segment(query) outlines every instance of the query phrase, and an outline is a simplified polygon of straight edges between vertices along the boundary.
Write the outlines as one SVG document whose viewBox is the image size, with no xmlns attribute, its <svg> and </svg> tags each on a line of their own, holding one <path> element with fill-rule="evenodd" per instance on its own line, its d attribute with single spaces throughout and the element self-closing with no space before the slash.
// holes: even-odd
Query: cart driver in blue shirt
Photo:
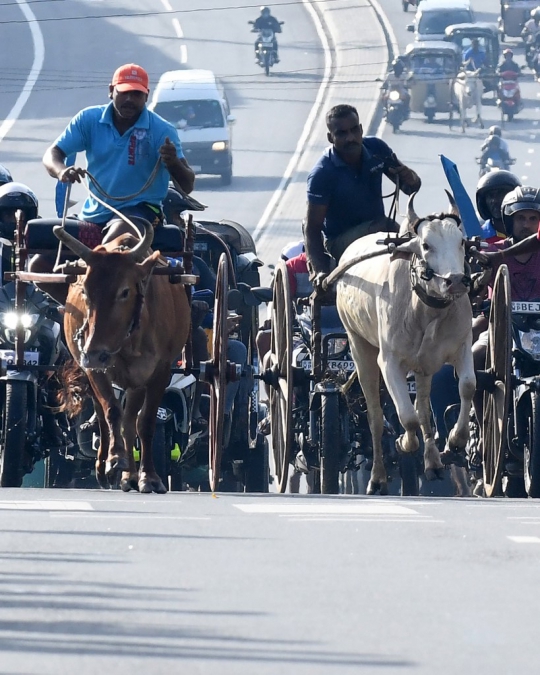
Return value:
<svg viewBox="0 0 540 675">
<path fill-rule="evenodd" d="M 483 67 L 486 61 L 486 55 L 485 51 L 481 49 L 479 38 L 473 38 L 471 41 L 471 46 L 463 52 L 462 59 L 466 71 L 475 71 Z"/>
<path fill-rule="evenodd" d="M 399 187 L 407 196 L 418 191 L 421 185 L 420 179 L 414 171 L 401 163 L 388 145 L 379 138 L 371 136 L 364 137 L 357 110 L 349 105 L 342 104 L 334 107 L 327 113 L 326 120 L 328 131 L 327 137 L 331 145 L 323 154 L 308 176 L 307 187 L 308 206 L 304 229 L 307 256 L 311 278 L 329 273 L 332 263 L 332 256 L 338 262 L 346 247 L 357 239 L 368 234 L 381 231 L 398 232 L 398 224 L 385 216 L 382 192 L 382 178 L 383 174 L 396 184 L 399 180 Z"/>
</svg>

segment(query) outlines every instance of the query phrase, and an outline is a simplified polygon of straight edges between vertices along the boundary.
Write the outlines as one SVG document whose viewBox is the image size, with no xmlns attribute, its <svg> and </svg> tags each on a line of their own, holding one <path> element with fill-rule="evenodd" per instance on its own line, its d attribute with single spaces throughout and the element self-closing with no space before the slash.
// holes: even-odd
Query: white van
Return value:
<svg viewBox="0 0 540 675">
<path fill-rule="evenodd" d="M 149 108 L 172 124 L 177 128 L 186 159 L 196 174 L 220 175 L 222 184 L 229 185 L 232 179 L 232 139 L 231 126 L 236 119 L 231 115 L 225 92 L 210 70 L 178 70 L 165 72 L 161 77 L 155 90 Z"/>
<path fill-rule="evenodd" d="M 476 21 L 474 13 L 469 0 L 422 0 L 418 5 L 417 11 L 415 15 L 414 23 L 407 25 L 407 30 L 415 33 L 415 41 L 422 41 L 443 40 L 445 36 L 445 31 L 446 27 L 453 24 L 472 23 Z"/>
</svg>

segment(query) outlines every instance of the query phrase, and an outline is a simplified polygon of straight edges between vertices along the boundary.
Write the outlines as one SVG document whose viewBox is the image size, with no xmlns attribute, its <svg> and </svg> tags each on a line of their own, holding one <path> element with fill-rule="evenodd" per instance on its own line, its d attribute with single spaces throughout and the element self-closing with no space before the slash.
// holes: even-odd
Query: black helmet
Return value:
<svg viewBox="0 0 540 675">
<path fill-rule="evenodd" d="M 8 183 L 13 182 L 13 179 L 11 174 L 7 168 L 0 164 L 0 186 L 2 186 Z"/>
<path fill-rule="evenodd" d="M 179 192 L 173 188 L 169 188 L 165 199 L 163 203 L 163 210 L 167 224 L 173 224 L 173 215 L 177 214 L 190 208 L 189 203 L 185 201 Z"/>
<path fill-rule="evenodd" d="M 486 202 L 486 195 L 493 190 L 498 190 L 505 189 L 509 192 L 522 185 L 520 179 L 509 171 L 501 170 L 500 171 L 490 172 L 484 175 L 479 181 L 476 190 L 476 202 L 478 211 L 481 217 L 485 220 L 492 218 L 490 211 Z"/>
<path fill-rule="evenodd" d="M 0 222 L 2 219 L 2 213 L 3 209 L 19 209 L 24 212 L 27 220 L 36 219 L 38 214 L 38 201 L 36 195 L 25 185 L 21 183 L 10 182 L 0 187 Z"/>
<path fill-rule="evenodd" d="M 502 218 L 508 235 L 511 236 L 513 232 L 513 217 L 517 212 L 525 210 L 533 210 L 540 213 L 540 189 L 529 186 L 519 186 L 506 195 L 502 203 Z"/>
<path fill-rule="evenodd" d="M 397 56 L 392 63 L 392 67 L 393 71 L 398 77 L 403 73 L 404 69 L 404 63 L 401 57 Z"/>
<path fill-rule="evenodd" d="M 261 16 L 266 17 L 270 16 L 271 15 L 271 11 L 269 7 L 267 6 L 261 6 L 260 8 L 260 12 Z"/>
</svg>

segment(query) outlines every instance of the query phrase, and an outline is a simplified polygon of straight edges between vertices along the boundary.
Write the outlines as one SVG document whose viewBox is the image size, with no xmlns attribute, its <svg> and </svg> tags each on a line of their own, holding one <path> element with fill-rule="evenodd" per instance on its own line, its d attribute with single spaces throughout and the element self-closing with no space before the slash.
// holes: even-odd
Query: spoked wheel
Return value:
<svg viewBox="0 0 540 675">
<path fill-rule="evenodd" d="M 511 350 L 512 346 L 511 323 L 511 304 L 510 281 L 507 265 L 502 265 L 499 269 L 494 283 L 488 330 L 488 343 L 485 370 L 495 375 L 495 386 L 493 391 L 485 391 L 483 399 L 483 418 L 482 423 L 484 488 L 488 498 L 502 495 L 502 487 L 501 483 L 506 441 L 511 382 Z"/>
<path fill-rule="evenodd" d="M 222 254 L 219 260 L 217 274 L 214 310 L 211 359 L 205 365 L 205 379 L 210 386 L 209 448 L 209 481 L 211 490 L 216 491 L 219 485 L 224 431 L 224 421 L 226 386 L 227 358 L 227 323 L 228 271 L 227 255 Z"/>
<path fill-rule="evenodd" d="M 280 261 L 275 270 L 271 324 L 271 348 L 269 368 L 272 375 L 272 381 L 269 390 L 270 414 L 272 445 L 278 491 L 282 494 L 286 490 L 292 442 L 292 404 L 293 390 L 292 357 L 292 307 L 287 268 L 284 262 Z"/>
</svg>

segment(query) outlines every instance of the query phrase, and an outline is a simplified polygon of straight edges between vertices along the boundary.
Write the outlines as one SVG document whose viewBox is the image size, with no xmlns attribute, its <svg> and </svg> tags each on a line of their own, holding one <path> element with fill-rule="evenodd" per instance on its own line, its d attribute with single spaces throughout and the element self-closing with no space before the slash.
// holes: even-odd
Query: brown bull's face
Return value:
<svg viewBox="0 0 540 675">
<path fill-rule="evenodd" d="M 105 370 L 113 365 L 115 355 L 120 352 L 138 323 L 145 288 L 153 268 L 159 257 L 159 252 L 154 253 L 141 263 L 136 262 L 124 253 L 108 253 L 96 251 L 92 253 L 82 287 L 82 299 L 86 306 L 87 326 L 81 343 L 81 366 L 87 370 Z"/>
</svg>

